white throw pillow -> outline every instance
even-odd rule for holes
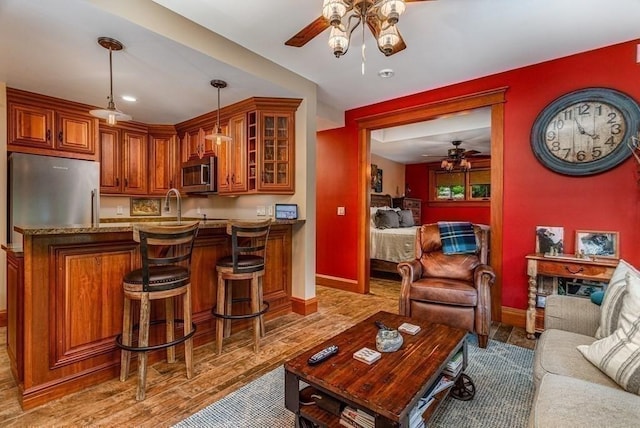
[[[631,272],[625,274],[626,292],[623,300],[617,327],[612,334],[589,345],[581,345],[576,348],[592,363],[627,391],[640,395],[640,278]]]
[[[596,339],[601,339],[609,336],[617,329],[619,316],[622,307],[623,299],[626,294],[626,274],[629,273],[640,279],[640,272],[628,263],[621,259],[618,264],[606,289],[601,306],[600,324],[595,334]]]

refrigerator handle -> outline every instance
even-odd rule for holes
[[[98,204],[97,189],[93,189],[91,192],[91,216],[92,226],[97,226],[99,223],[99,213]]]

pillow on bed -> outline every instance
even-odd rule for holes
[[[376,227],[375,220],[375,216],[379,209],[384,211],[387,210],[391,210],[398,211],[401,209],[397,208],[392,208],[388,206],[383,206],[385,207],[370,207],[370,225],[371,229]]]
[[[410,227],[415,226],[414,218],[413,217],[413,213],[411,210],[405,209],[407,210],[402,210],[398,212],[399,220],[399,226],[402,227]]]
[[[400,228],[399,220],[399,216],[396,210],[391,209],[389,210],[378,210],[375,216],[374,220],[376,228],[380,229],[395,228]]]

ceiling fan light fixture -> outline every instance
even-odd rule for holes
[[[332,48],[334,55],[338,58],[346,53],[349,47],[349,38],[346,33],[339,27],[332,27],[328,44]]]
[[[228,87],[226,81],[215,79],[210,81],[210,83],[213,87],[217,88],[217,121],[215,125],[213,133],[205,136],[205,139],[210,140],[214,140],[218,146],[225,142],[229,142],[234,140],[231,137],[223,133],[220,124],[220,89]]]
[[[379,7],[379,12],[383,20],[386,20],[390,25],[394,25],[398,22],[399,18],[405,11],[406,5],[404,0],[383,0]]]
[[[377,40],[379,48],[387,57],[392,54],[395,46],[400,42],[400,38],[399,34],[395,25],[392,25],[382,30],[381,30]]]
[[[98,40],[98,44],[104,48],[109,50],[109,65],[110,87],[110,92],[108,98],[108,106],[104,109],[94,109],[89,112],[91,115],[106,120],[107,124],[111,126],[115,125],[119,121],[128,121],[132,120],[132,116],[129,115],[122,112],[116,108],[113,96],[113,83],[112,60],[112,52],[122,50],[124,45],[118,41],[108,37],[100,37]]]
[[[323,5],[322,12],[323,16],[327,19],[331,26],[335,27],[340,25],[342,17],[344,17],[349,6],[344,0],[324,0]]]

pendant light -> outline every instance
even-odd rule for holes
[[[227,87],[227,82],[220,80],[213,80],[209,83],[214,87],[217,88],[217,121],[214,128],[213,133],[205,136],[205,139],[210,140],[215,140],[216,144],[219,145],[223,142],[229,142],[234,140],[222,132],[220,125],[220,89]]]
[[[90,114],[96,117],[106,120],[107,124],[113,126],[119,121],[128,121],[132,120],[132,116],[126,114],[118,110],[115,106],[113,95],[112,57],[112,51],[119,51],[123,49],[123,44],[114,39],[107,37],[100,37],[98,40],[98,44],[104,48],[109,50],[109,65],[110,87],[110,93],[108,97],[108,105],[106,109],[95,109],[90,111]]]

